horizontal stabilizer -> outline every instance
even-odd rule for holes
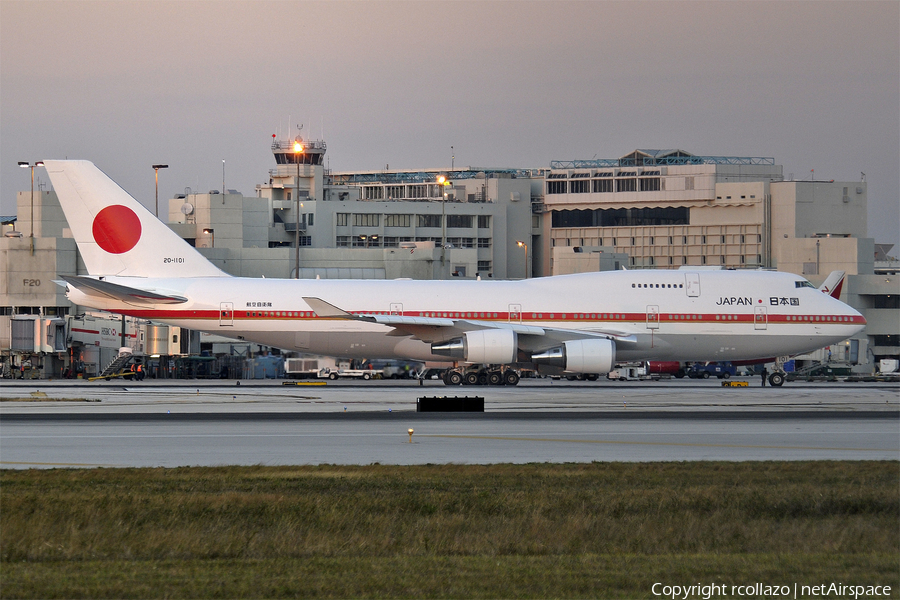
[[[156,291],[144,290],[112,283],[98,279],[80,276],[60,276],[66,283],[89,296],[111,298],[131,304],[175,304],[187,302],[187,298],[172,294],[161,294]]]

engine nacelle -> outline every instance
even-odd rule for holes
[[[613,369],[615,362],[615,343],[608,339],[585,339],[565,341],[561,346],[552,348],[540,353],[532,355],[531,359],[534,364],[558,367],[569,373],[608,373]]]
[[[517,336],[514,331],[501,329],[486,329],[466,332],[462,337],[443,342],[436,342],[431,345],[432,353],[475,364],[507,364],[515,362],[517,353]]]

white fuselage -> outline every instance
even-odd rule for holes
[[[284,280],[214,277],[155,279],[107,276],[106,281],[186,297],[185,303],[132,306],[117,300],[101,300],[70,288],[70,299],[79,304],[295,351],[343,357],[402,358],[448,362],[446,357],[432,354],[430,344],[378,323],[318,317],[302,298],[313,296],[353,314],[377,314],[475,321],[483,323],[518,323],[553,329],[587,331],[632,341],[617,345],[616,360],[739,361],[791,355],[814,350],[850,337],[864,328],[865,318],[851,308],[814,288],[801,277],[785,273],[754,271],[690,271],[656,270],[591,273],[515,281],[467,280],[435,281],[387,280]],[[532,339],[525,351],[543,351],[539,340]]]

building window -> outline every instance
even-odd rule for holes
[[[547,181],[547,194],[563,194],[567,193],[567,181]]]
[[[411,223],[411,215],[407,214],[385,214],[384,225],[386,227],[410,227]]]
[[[441,215],[419,214],[417,217],[417,227],[441,227]]]
[[[571,186],[571,193],[589,193],[589,180],[577,180],[570,182]]]
[[[386,186],[386,193],[389,199],[400,199],[404,197],[404,186]]]
[[[379,200],[383,199],[384,193],[384,188],[381,186],[366,186],[364,189],[364,198],[367,200]]]
[[[299,246],[304,247],[308,247],[312,245],[312,240],[311,236],[299,236],[298,240]]]
[[[408,198],[422,199],[427,198],[427,186],[423,184],[419,185],[408,185]]]
[[[660,177],[655,177],[653,178],[642,178],[639,180],[640,186],[640,191],[644,192],[651,191],[660,191]]]
[[[336,247],[350,247],[350,236],[337,236],[335,243]]]
[[[378,214],[357,213],[353,215],[354,219],[353,220],[354,226],[363,227],[379,227],[380,215]]]
[[[472,228],[474,219],[472,215],[447,215],[447,228]]]
[[[312,227],[314,223],[314,213],[309,213],[307,216],[307,226]]]
[[[349,213],[336,213],[336,226],[340,227],[341,226],[347,226],[349,223]]]
[[[491,246],[491,238],[478,238],[477,241],[477,247],[480,248],[490,248]]]
[[[613,193],[613,181],[610,179],[596,179],[592,181],[592,191],[595,193]]]
[[[399,247],[399,237],[392,237],[386,236],[384,239],[384,247],[386,248]]]
[[[625,179],[616,179],[616,192],[633,192],[637,190],[637,180],[634,178],[629,178]]]
[[[491,261],[484,260],[486,261],[478,261],[477,268],[479,272],[491,272]]]
[[[490,228],[491,224],[491,215],[479,215],[477,219],[477,227],[484,229]]]

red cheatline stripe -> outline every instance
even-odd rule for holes
[[[609,312],[585,313],[558,313],[524,312],[519,315],[499,312],[413,311],[404,311],[403,316],[414,317],[439,318],[531,323],[588,322],[656,322],[673,324],[688,323],[757,323],[757,314],[708,314],[686,313],[661,313],[657,314]],[[123,313],[131,316],[150,319],[234,320],[308,320],[320,318],[310,311],[233,311],[228,314],[215,310],[178,310],[165,309],[132,311]],[[836,324],[865,323],[864,317],[856,316],[832,315],[784,315],[768,314],[760,316],[759,323],[798,324]],[[391,315],[390,311],[352,311],[358,315]],[[73,329],[90,333],[95,332]]]

